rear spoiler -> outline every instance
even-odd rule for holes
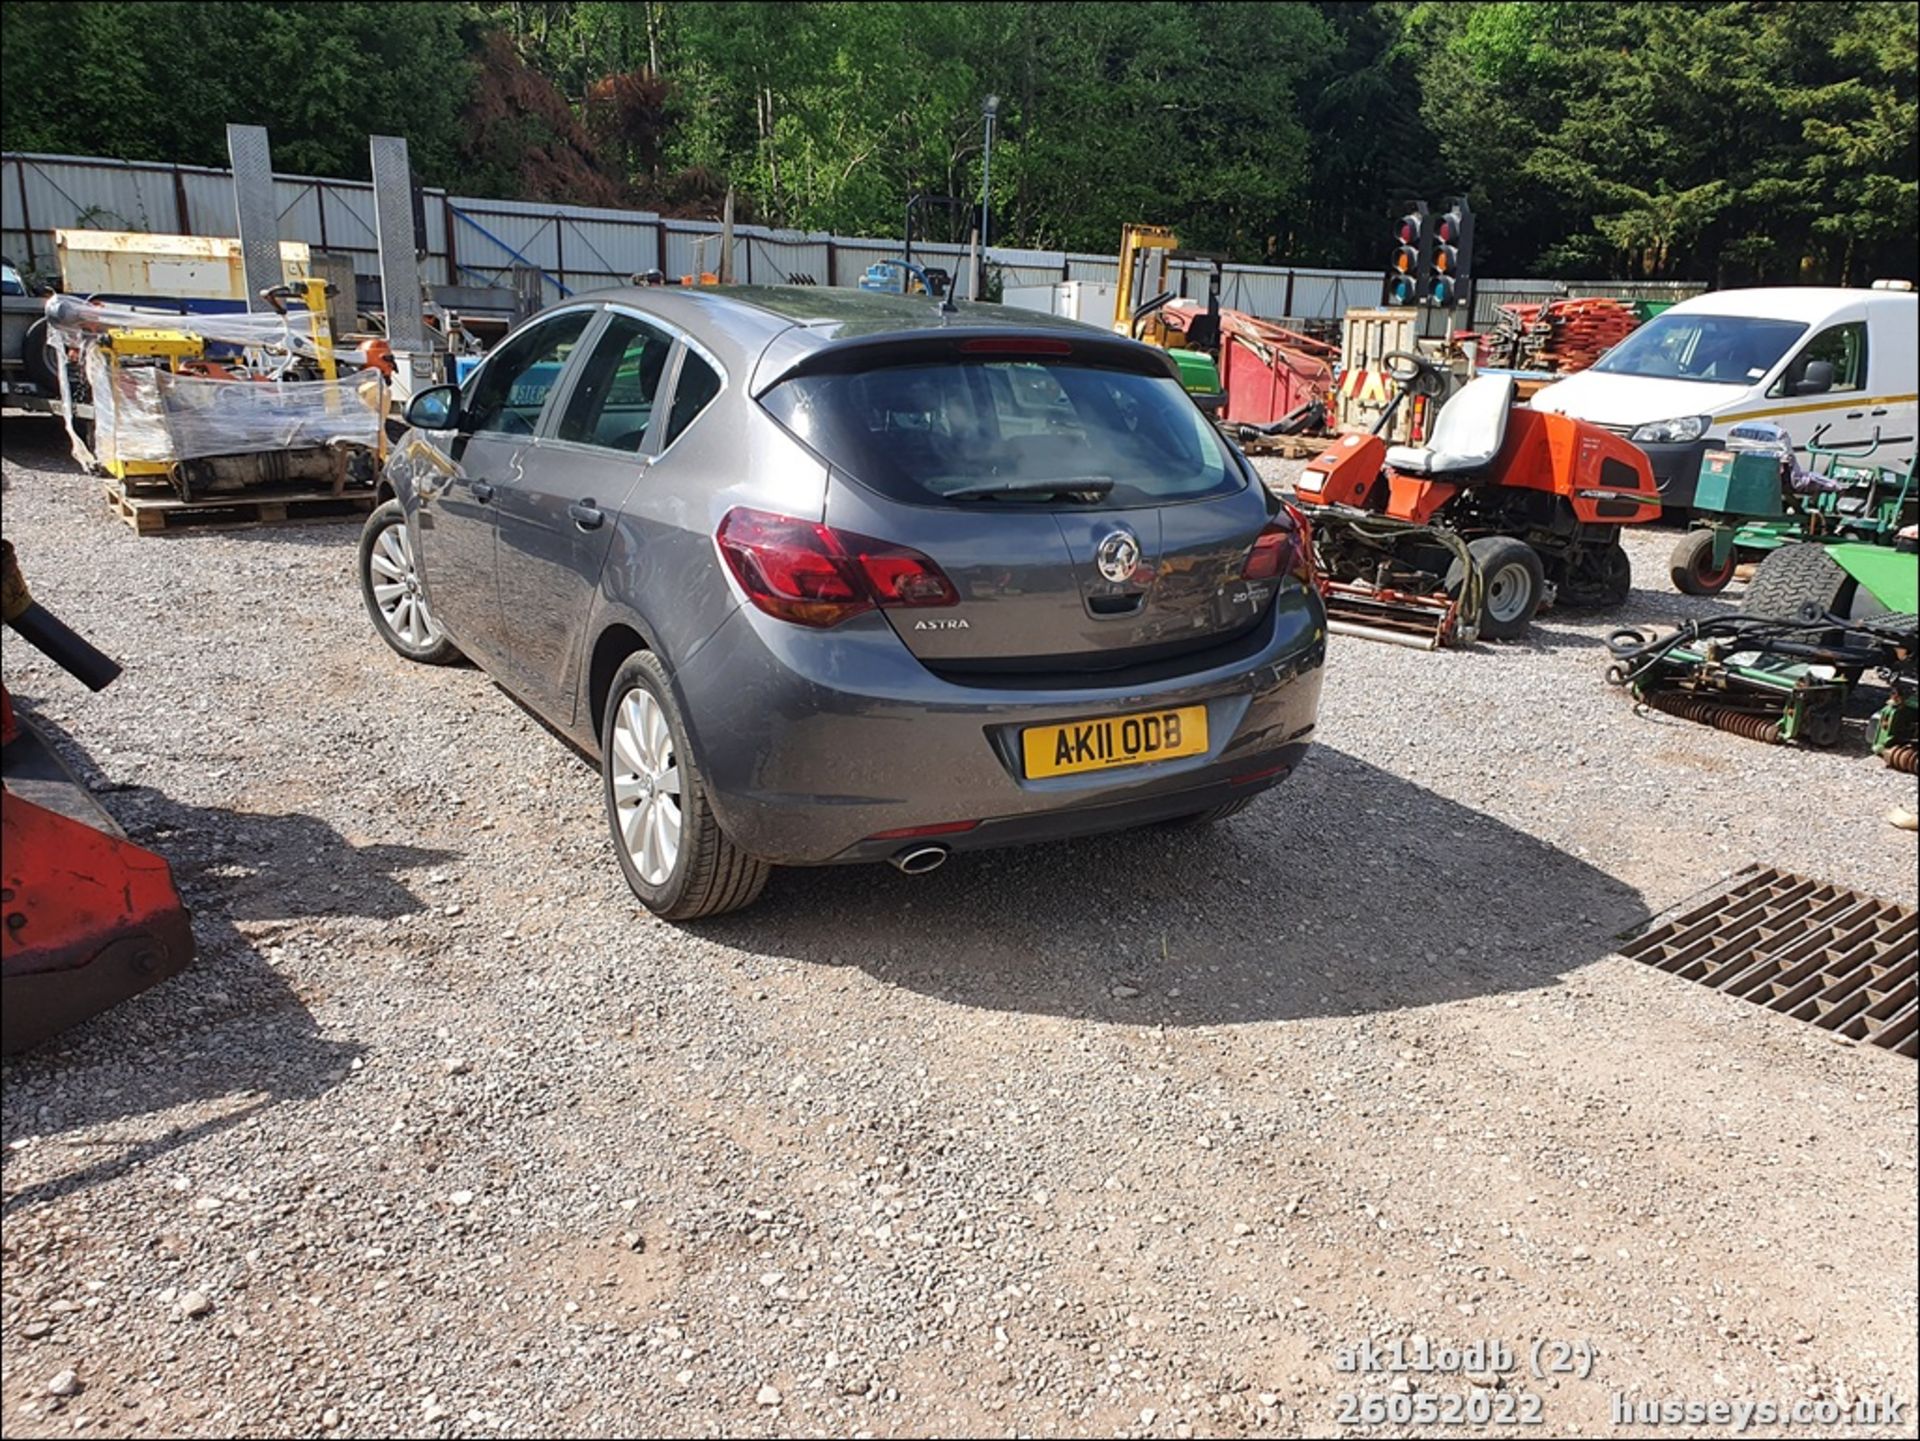
[[[841,373],[935,360],[994,359],[1070,359],[1086,365],[1179,379],[1179,372],[1167,351],[1088,326],[951,325],[923,330],[899,331],[823,342],[817,330],[797,325],[779,334],[761,355],[749,392],[757,399],[784,381],[806,374]]]

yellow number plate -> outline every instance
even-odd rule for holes
[[[1026,777],[1037,778],[1107,769],[1200,754],[1208,748],[1207,711],[1203,705],[1088,720],[1065,725],[1031,727],[1021,732]]]

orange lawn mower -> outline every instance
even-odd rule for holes
[[[1514,404],[1513,378],[1486,374],[1464,384],[1442,407],[1426,445],[1389,447],[1379,434],[1408,395],[1431,392],[1441,367],[1408,351],[1385,357],[1400,390],[1369,434],[1348,434],[1307,465],[1296,484],[1297,499],[1310,519],[1331,631],[1425,649],[1524,637],[1537,611],[1551,604],[1610,608],[1625,601],[1631,586],[1631,562],[1620,542],[1620,527],[1656,519],[1661,505],[1648,458],[1633,444],[1598,426]]]

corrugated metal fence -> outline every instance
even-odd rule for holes
[[[661,217],[655,213],[449,196],[439,189],[421,192],[428,284],[508,285],[510,266],[538,268],[548,300],[625,281],[632,274],[658,268],[671,277],[718,270],[719,224]],[[225,169],[7,152],[0,178],[0,241],[10,262],[50,272],[54,267],[54,229],[87,228],[223,236],[236,234],[231,174]],[[898,241],[738,226],[734,235],[734,273],[741,281],[853,286],[872,262],[900,256]],[[357,274],[378,275],[372,187],[368,182],[280,175],[275,179],[282,237],[351,257]],[[1349,308],[1379,302],[1379,272],[1228,264],[1223,270],[1223,303],[1270,318],[1337,319]],[[1010,286],[1074,279],[1114,281],[1117,257],[992,247],[986,255]],[[1500,300],[1536,300],[1564,294],[1627,294],[1679,299],[1702,286],[1485,280],[1475,320],[1486,325]],[[921,242],[915,253],[959,276],[966,267],[966,247]],[[1205,267],[1176,264],[1182,294],[1205,295]]]

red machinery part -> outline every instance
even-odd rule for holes
[[[124,839],[37,804],[9,790],[0,794],[0,1012],[0,1051],[10,1056],[181,971],[191,959],[194,947],[189,917],[164,859]]]

